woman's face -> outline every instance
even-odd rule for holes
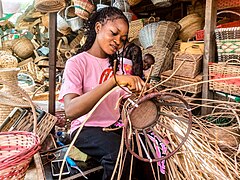
[[[122,19],[116,19],[112,20],[109,20],[105,23],[104,24],[98,23],[96,23],[95,30],[96,28],[96,33],[97,33],[95,42],[97,43],[99,47],[102,51],[101,53],[103,54],[104,53],[110,55],[114,54],[117,51],[122,47],[127,38],[128,32],[128,26],[126,22]]]

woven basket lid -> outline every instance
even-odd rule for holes
[[[65,0],[35,0],[35,4],[34,5],[35,9],[41,12],[58,12],[58,11],[66,6]]]

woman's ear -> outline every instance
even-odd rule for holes
[[[101,29],[102,26],[101,23],[97,22],[95,25],[95,30],[97,34],[98,34]]]

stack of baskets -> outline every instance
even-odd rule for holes
[[[209,66],[209,79],[211,80],[209,84],[209,89],[216,91],[220,91],[229,94],[240,95],[240,78],[236,78],[240,76],[240,60],[239,62],[240,56],[240,26],[237,27],[233,27],[219,28],[215,29],[216,40],[218,57],[218,63],[210,63]],[[232,11],[222,11],[219,13],[229,13],[237,15],[240,17],[240,14],[236,12]],[[224,80],[224,78],[229,78],[231,79]]]
[[[175,54],[173,64],[173,70],[167,71],[162,73],[161,76],[161,80],[164,81],[163,86],[174,88],[185,91],[186,92],[197,94],[197,93],[201,92],[201,90],[202,84],[196,84],[202,80],[202,75],[200,74],[202,71],[202,60],[203,54],[201,50],[200,49],[201,48],[197,46],[199,49],[199,51],[197,51],[192,47],[194,46],[188,46],[183,52],[179,51]],[[195,51],[192,54],[191,50]],[[182,88],[180,86],[187,86]]]

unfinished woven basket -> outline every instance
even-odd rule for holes
[[[41,12],[58,12],[58,11],[66,6],[65,0],[35,0],[35,4],[34,5],[35,9]]]
[[[18,93],[22,95],[29,103],[33,111],[34,124],[33,133],[31,132],[18,131],[12,132],[0,132],[0,179],[24,179],[24,177],[28,168],[30,162],[33,156],[40,148],[40,144],[39,137],[35,134],[36,130],[37,118],[35,109],[33,104],[30,98],[26,92],[20,88],[13,85],[5,81],[0,80],[0,83],[5,85],[12,89],[14,89],[15,88]]]

